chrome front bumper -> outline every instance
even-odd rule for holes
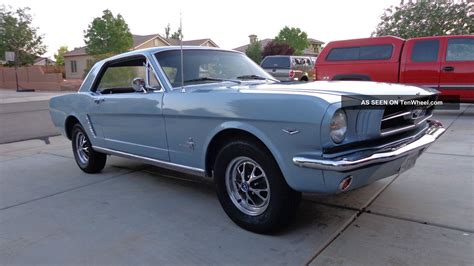
[[[293,157],[293,163],[298,166],[317,169],[344,172],[358,169],[369,165],[391,161],[401,157],[410,155],[425,149],[445,132],[445,130],[440,122],[436,121],[430,121],[429,124],[430,125],[422,137],[406,145],[387,152],[378,152],[376,151],[370,155],[362,157],[358,157],[349,159],[345,158],[337,159],[315,159],[304,157]]]

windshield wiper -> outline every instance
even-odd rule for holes
[[[188,80],[185,80],[184,83],[194,82],[209,81],[214,81],[219,82],[228,81],[233,82],[239,84],[241,84],[241,81],[232,79],[224,79],[208,77],[203,77],[201,78],[192,79]]]
[[[278,80],[270,78],[268,78],[257,75],[251,74],[253,75],[246,75],[238,76],[237,79],[241,79],[245,80],[246,79],[263,80],[271,80],[277,82],[278,82]]]

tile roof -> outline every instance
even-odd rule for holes
[[[262,50],[269,42],[273,41],[273,39],[267,38],[268,39],[259,40],[261,44]],[[238,51],[246,53],[245,52],[248,47],[250,45],[248,44],[232,49]]]
[[[166,42],[170,45],[180,45],[180,44],[179,40],[173,39],[168,39],[164,38],[159,34],[152,34],[148,35],[132,35],[133,39],[133,49],[134,49],[148,41],[157,37]],[[209,41],[213,44],[217,46],[210,38],[204,38],[206,39],[186,40],[183,41],[183,45],[194,46],[200,46]],[[76,56],[87,55],[86,51],[85,46],[83,47],[76,48],[73,50],[68,52],[63,55],[67,57],[70,56]]]
[[[183,45],[190,46],[200,46],[204,44],[209,41],[211,42],[217,46],[210,38],[206,38],[204,39],[187,40],[183,40]],[[165,39],[172,45],[180,45],[180,41],[176,39],[174,39],[168,38],[170,39]]]

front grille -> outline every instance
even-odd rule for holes
[[[392,135],[410,130],[416,127],[424,122],[431,117],[434,106],[405,106],[396,105],[392,106],[386,106],[384,112],[382,119],[380,128],[381,136],[387,136]],[[433,100],[432,97],[425,97],[421,98],[416,99],[422,101]]]

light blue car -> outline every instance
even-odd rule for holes
[[[428,105],[424,107],[382,106],[378,108],[365,108],[359,105],[343,104],[342,97],[358,99],[361,93],[375,99],[377,94],[392,95],[408,95],[414,99],[431,100],[437,98],[437,92],[415,87],[380,83],[343,81],[290,84],[279,83],[242,53],[220,49],[192,47],[159,47],[125,53],[96,63],[85,79],[78,93],[51,98],[50,110],[53,123],[72,141],[72,149],[78,166],[87,173],[99,173],[105,166],[107,154],[131,158],[162,167],[214,179],[218,197],[225,211],[234,222],[246,229],[261,233],[273,232],[286,226],[294,215],[303,192],[334,194],[360,187],[410,168],[423,151],[443,133],[444,129],[439,122],[429,120],[433,107]]]

